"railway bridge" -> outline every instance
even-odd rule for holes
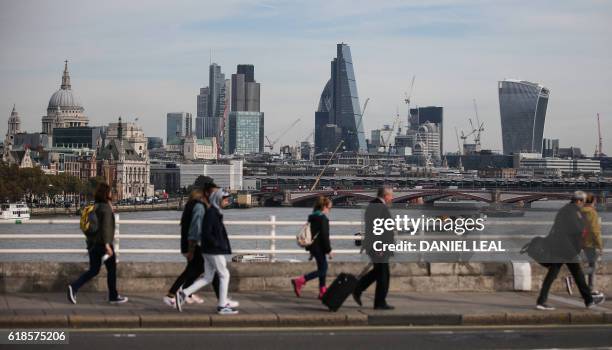
[[[557,192],[506,191],[497,189],[490,190],[482,189],[478,190],[470,189],[399,189],[394,191],[393,203],[431,203],[437,200],[447,198],[472,200],[494,204],[512,204],[521,202],[527,205],[535,201],[546,199],[565,200],[570,200],[572,191]],[[329,197],[336,204],[346,202],[367,202],[373,200],[376,196],[376,190],[342,190],[328,189],[330,190],[308,191],[296,191],[288,190],[283,192],[283,205],[292,206],[302,206],[309,205],[318,197],[322,195]],[[598,193],[600,201],[610,197],[611,193]]]

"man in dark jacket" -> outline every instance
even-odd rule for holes
[[[389,262],[392,252],[384,251],[376,251],[374,248],[379,246],[378,241],[382,244],[390,244],[394,242],[394,231],[384,229],[382,233],[376,233],[375,228],[376,221],[391,219],[391,214],[388,207],[392,202],[393,198],[393,190],[388,187],[383,187],[378,189],[377,198],[370,203],[365,213],[365,235],[363,243],[363,248],[371,260],[373,267],[370,271],[361,277],[353,293],[353,297],[356,303],[361,306],[361,295],[372,283],[376,281],[376,286],[374,304],[374,309],[390,310],[395,308],[386,302],[386,297],[388,293],[390,279]]]
[[[591,294],[590,290],[585,280],[578,256],[582,248],[582,234],[585,224],[580,209],[584,204],[587,195],[581,191],[576,191],[573,195],[570,203],[561,208],[555,217],[554,223],[550,233],[545,239],[548,252],[548,261],[542,261],[548,267],[548,271],[542,284],[536,307],[539,310],[554,310],[555,308],[546,304],[549,291],[561,268],[565,264],[571,273],[578,287],[587,308],[603,302],[605,298],[601,296],[594,298]]]

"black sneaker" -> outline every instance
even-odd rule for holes
[[[394,308],[394,307],[388,304],[384,304],[386,305],[379,306],[375,306],[374,309],[377,310],[393,310]]]
[[[546,304],[537,304],[536,307],[537,310],[547,311],[551,311],[555,310],[555,308]]]
[[[186,296],[184,292],[183,291],[182,287],[177,291],[176,296],[175,305],[178,311],[181,312],[182,312],[182,307],[185,302],[186,298]]]
[[[76,296],[71,285],[69,285],[67,289],[67,297],[68,301],[72,303],[72,304],[76,304],[77,303],[76,298]]]
[[[128,302],[128,298],[120,295],[119,295],[114,299],[109,300],[109,303],[112,304],[122,304]]]
[[[593,301],[586,305],[587,308],[591,308],[597,305],[602,304],[605,300],[605,296],[601,295],[603,296],[593,296]]]

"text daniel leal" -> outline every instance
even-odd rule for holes
[[[375,241],[373,244],[373,249],[378,252],[503,252],[507,251],[502,247],[502,241],[476,240],[469,242],[465,240],[439,240],[433,241],[421,240],[417,242],[401,240],[395,243],[384,243],[380,241]]]

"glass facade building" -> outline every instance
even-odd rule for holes
[[[264,148],[264,112],[233,111],[229,113],[229,133],[228,137],[229,145],[229,154],[235,154],[263,153]]]
[[[207,87],[200,89],[200,93],[197,97],[197,102],[196,125],[196,137],[201,139],[205,137],[204,128],[205,118],[208,117],[208,110],[209,88]]]
[[[315,148],[317,153],[325,150],[334,149],[340,140],[344,141],[344,150],[354,152],[367,152],[367,148],[363,126],[357,88],[350,47],[341,42],[337,47],[337,56],[331,63],[331,76],[322,93],[315,121],[317,125],[316,130],[320,130],[320,126],[327,125],[335,125],[340,131],[340,139],[329,139],[337,133],[333,132],[315,134]],[[328,121],[323,120],[326,112]]]
[[[510,154],[522,152],[537,153],[542,153],[542,143],[546,112],[549,95],[549,90],[540,84],[524,81],[507,79],[498,83],[500,111],[502,131],[503,151],[504,154]]]
[[[74,148],[83,148],[96,149],[99,145],[101,134],[101,128],[97,127],[70,127],[68,128],[55,128],[52,140],[53,147]]]
[[[192,124],[187,120],[191,120],[191,113],[183,112],[178,112],[176,113],[167,113],[167,134],[166,143],[175,143],[179,141],[186,136],[187,131],[186,128]]]

